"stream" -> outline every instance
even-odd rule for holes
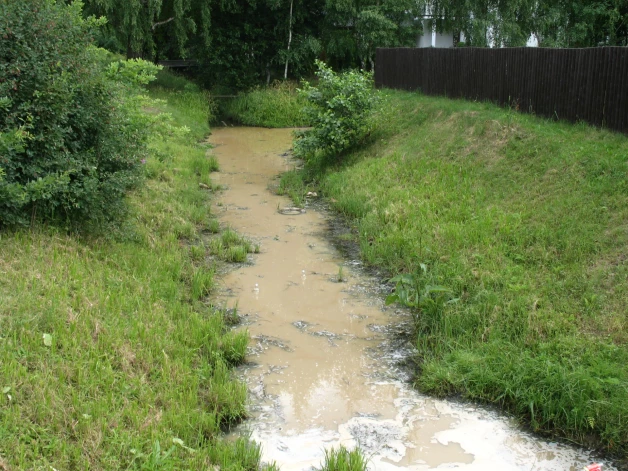
[[[251,336],[247,362],[238,372],[248,385],[250,418],[239,427],[238,433],[247,433],[262,446],[263,461],[275,461],[283,471],[304,470],[320,465],[325,449],[343,444],[348,447],[360,446],[374,471],[453,469],[469,471],[533,471],[538,470],[579,471],[595,460],[586,451],[533,436],[516,425],[515,421],[494,411],[472,404],[431,398],[415,391],[408,382],[408,375],[398,364],[410,353],[408,343],[394,334],[395,328],[408,322],[408,315],[398,308],[384,306],[381,285],[361,269],[359,261],[344,259],[326,235],[333,216],[306,206],[305,212],[279,210],[293,206],[288,198],[275,195],[268,188],[278,174],[294,167],[286,151],[291,148],[291,130],[236,127],[215,129],[210,139],[221,168],[213,180],[225,187],[214,209],[223,223],[260,244],[261,253],[248,257],[252,263],[240,265],[222,279],[220,301],[230,308],[237,307]],[[616,469],[605,465],[604,471]]]

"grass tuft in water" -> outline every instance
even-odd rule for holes
[[[227,262],[238,263],[244,263],[247,259],[247,251],[245,247],[237,245],[239,246],[232,246],[227,248],[225,257]]]
[[[276,193],[281,196],[288,196],[297,207],[304,207],[306,196],[308,189],[308,185],[306,185],[303,171],[293,170],[284,173],[281,175],[278,187],[276,189]]]
[[[243,263],[247,261],[247,254],[252,253],[259,253],[259,245],[254,246],[250,240],[231,229],[225,229],[218,237],[214,237],[209,240],[208,245],[209,253],[220,260],[233,263]],[[219,226],[215,229],[219,230]]]
[[[366,471],[367,467],[367,461],[363,456],[360,450],[356,448],[350,451],[342,445],[337,449],[325,450],[325,458],[320,468],[317,469],[320,471]]]

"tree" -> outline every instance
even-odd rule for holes
[[[424,0],[421,4],[425,12],[429,13],[438,31],[446,30],[463,32],[468,43],[475,46],[524,46],[531,35],[538,39],[541,46],[556,47],[593,47],[603,45],[628,45],[628,2],[620,0],[510,0],[506,2],[498,0]]]
[[[539,44],[544,46],[565,47],[591,47],[604,45],[615,46],[628,46],[628,2],[621,0],[588,1],[580,0],[546,0],[539,3],[538,17],[539,19],[537,28],[535,32],[539,39]]]
[[[155,58],[184,58],[190,56],[190,48],[196,49],[197,53],[206,52],[209,48],[211,41],[210,31],[211,21],[210,2],[205,0],[85,0],[85,15],[103,16],[107,18],[107,23],[99,38],[102,45],[113,51],[126,53],[128,58],[138,57]]]
[[[273,77],[282,78],[286,75],[286,63],[289,63],[289,74],[298,77],[309,72],[313,69],[315,59],[320,50],[320,42],[316,39],[323,12],[324,0],[311,0],[307,2],[300,0],[239,0],[212,3],[211,16],[213,21],[211,50],[205,55],[199,58],[201,62],[201,72],[205,86],[213,86],[219,84],[238,89],[245,88],[264,82],[269,82]]]
[[[538,0],[511,0],[507,2],[496,0],[428,0],[421,3],[437,31],[454,31],[463,33],[467,44],[475,46],[484,47],[491,45],[508,46],[524,46],[528,40],[534,29]]]
[[[350,0],[326,0],[325,9],[320,35],[324,52],[329,63],[339,68],[348,68],[358,66],[363,68],[372,67],[376,47],[391,46],[414,46],[421,27],[417,20],[420,12],[415,1],[411,0],[378,0],[372,1]]]

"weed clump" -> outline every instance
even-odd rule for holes
[[[324,461],[318,471],[366,471],[367,467],[367,461],[362,454],[360,450],[356,448],[350,451],[342,445],[337,449],[325,450],[325,456]]]
[[[220,260],[233,263],[243,263],[247,261],[247,255],[250,253],[259,253],[259,245],[253,245],[251,241],[245,237],[240,235],[231,229],[225,229],[219,236],[211,238],[208,243],[209,253]]]

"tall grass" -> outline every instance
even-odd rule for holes
[[[230,99],[222,99],[220,105],[220,119],[225,120],[249,126],[256,126],[272,128],[301,127],[309,124],[301,111],[306,102],[296,93],[296,84],[289,82],[276,82],[272,86],[257,88],[247,92],[238,94],[236,98]]]
[[[4,470],[41,469],[85,469],[170,470],[189,469],[258,470],[261,450],[248,440],[226,441],[221,438],[221,428],[245,417],[246,387],[231,376],[230,367],[243,361],[248,336],[231,331],[222,313],[212,308],[207,297],[215,281],[213,266],[202,243],[202,234],[213,221],[209,212],[211,193],[198,186],[207,180],[211,166],[199,166],[199,160],[205,159],[207,150],[188,136],[175,135],[152,143],[155,156],[146,163],[148,178],[146,189],[131,196],[134,217],[123,232],[107,238],[77,238],[51,228],[0,233],[0,467]],[[207,131],[208,112],[195,105],[204,101],[202,92],[190,91],[189,100],[161,88],[153,93],[168,100],[162,107],[173,112],[177,124],[196,128],[196,138]]]
[[[533,430],[600,447],[624,457],[628,456],[628,317],[628,178],[628,138],[587,126],[553,122],[504,110],[489,104],[425,97],[418,94],[391,91],[387,93],[379,125],[365,149],[346,155],[347,164],[312,175],[335,209],[353,221],[364,260],[393,274],[421,272],[421,263],[428,268],[421,276],[423,285],[443,285],[452,289],[459,301],[417,313],[416,333],[420,359],[417,387],[439,395],[458,394],[503,406],[529,423]],[[285,184],[302,188],[293,174],[284,179]]]
[[[342,445],[337,449],[333,448],[329,450],[325,450],[325,457],[319,471],[366,471],[367,467],[367,461],[363,456],[360,450],[356,448],[350,451]]]
[[[176,120],[179,126],[185,126],[190,129],[192,138],[199,141],[205,138],[209,132],[209,124],[214,118],[216,107],[208,91],[201,90],[199,86],[179,75],[165,69],[159,72],[156,79],[150,86],[150,96],[164,101],[159,110],[148,110],[152,111],[160,111],[170,113]]]

